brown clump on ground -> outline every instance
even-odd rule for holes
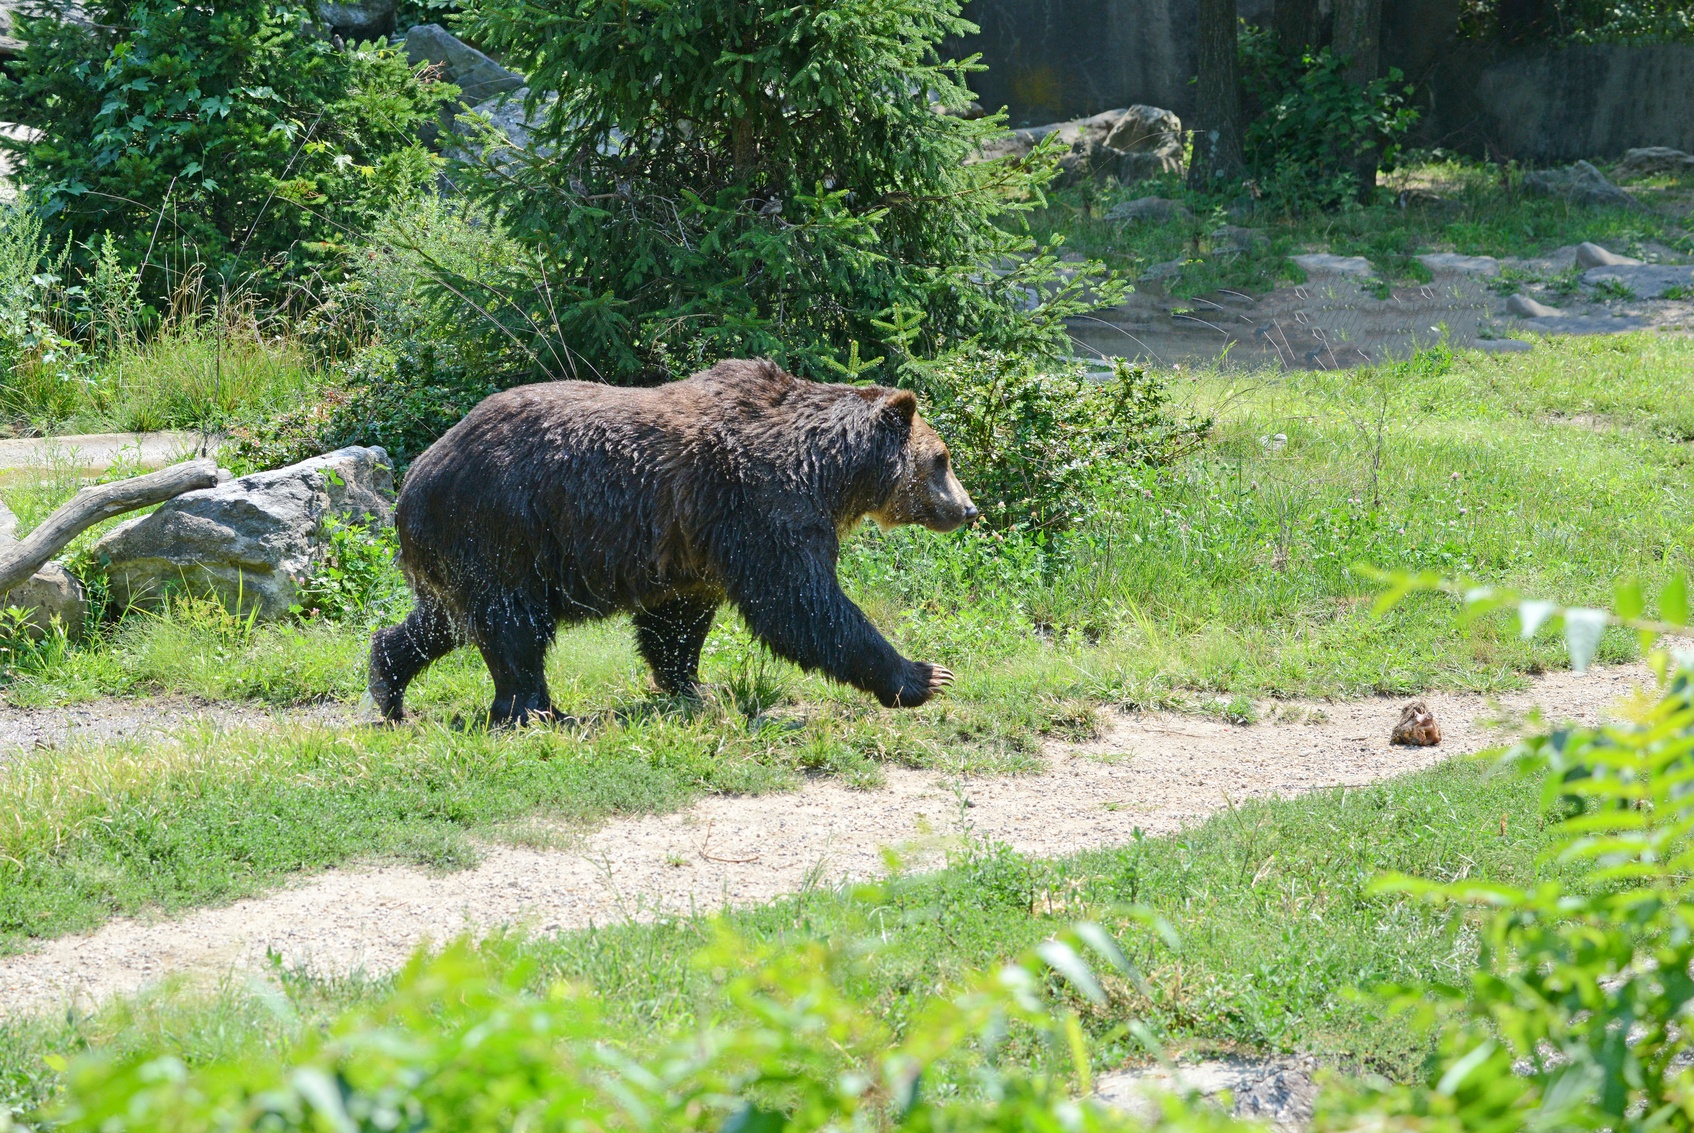
[[[1412,746],[1434,746],[1441,742],[1441,733],[1438,723],[1425,702],[1417,701],[1405,706],[1398,721],[1391,734],[1391,743]]]

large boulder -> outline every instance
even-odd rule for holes
[[[1661,174],[1685,175],[1694,173],[1694,155],[1671,147],[1656,146],[1629,149],[1615,168],[1614,173],[1620,178],[1629,179]]]
[[[405,49],[408,61],[414,67],[427,63],[439,69],[441,79],[460,87],[463,105],[472,106],[526,86],[522,76],[499,65],[482,52],[453,36],[440,26],[432,23],[413,26],[405,36]]]
[[[1047,138],[1055,136],[1069,148],[1060,160],[1061,184],[1099,175],[1111,176],[1128,184],[1167,172],[1182,171],[1182,126],[1176,114],[1161,108],[1137,105],[1126,108],[1110,110],[1085,118],[1016,130],[984,147],[980,158],[987,160],[1006,157],[1022,159]]]
[[[353,2],[333,2],[329,0],[319,0],[317,7],[320,21],[347,41],[358,43],[385,38],[395,29],[396,0],[357,0]]]
[[[216,595],[230,608],[256,612],[261,619],[279,619],[295,604],[298,584],[324,556],[326,520],[385,525],[392,521],[393,479],[388,456],[382,448],[349,447],[274,471],[254,474],[177,497],[150,514],[117,526],[94,546],[95,555],[106,564],[112,598],[121,605],[155,602],[172,589]]]
[[[1607,179],[1597,168],[1587,161],[1578,161],[1566,168],[1527,173],[1523,180],[1524,190],[1531,195],[1559,198],[1575,204],[1630,208],[1640,207],[1637,201],[1628,193]]]
[[[25,621],[32,636],[39,637],[46,634],[55,620],[71,638],[80,636],[86,617],[86,597],[80,581],[58,562],[49,562],[29,578],[0,593],[0,610],[16,607],[27,612]],[[17,519],[10,509],[0,502],[0,551],[16,543]]]

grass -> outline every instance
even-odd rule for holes
[[[1530,673],[1564,664],[1562,645],[1547,632],[1526,643],[1504,619],[1459,625],[1444,599],[1416,599],[1380,620],[1368,612],[1373,587],[1350,571],[1355,562],[1468,574],[1574,602],[1603,602],[1620,574],[1656,581],[1689,565],[1694,514],[1689,501],[1692,343],[1647,336],[1583,340],[1531,356],[1431,355],[1371,373],[1201,377],[1183,395],[1218,411],[1220,426],[1204,457],[1111,489],[1100,517],[1060,547],[1014,536],[867,533],[848,544],[844,580],[909,653],[948,662],[962,675],[952,696],[916,712],[893,713],[768,658],[733,617],[724,617],[706,651],[709,702],[695,711],[655,697],[621,621],[567,631],[548,662],[557,705],[579,721],[573,729],[498,736],[467,727],[491,695],[480,659],[462,650],[425,674],[411,699],[420,723],[394,732],[305,724],[237,738],[189,733],[179,749],[118,746],[13,759],[0,770],[0,937],[7,949],[147,908],[178,909],[259,891],[287,874],[377,854],[448,868],[472,859],[471,838],[501,836],[513,819],[534,816],[572,826],[620,813],[675,809],[704,791],[767,791],[792,786],[799,771],[821,771],[872,786],[886,763],[1002,772],[1034,767],[1043,735],[1087,736],[1100,706],[1167,706],[1250,720],[1263,698],[1521,688]],[[209,603],[182,601],[160,612],[133,614],[11,676],[7,697],[36,706],[94,697],[175,695],[276,707],[357,701],[369,628],[352,623],[252,626]],[[1635,644],[1621,632],[1604,640],[1602,660],[1629,660]]]
[[[318,367],[306,345],[293,335],[267,333],[254,319],[178,319],[144,343],[128,340],[71,375],[45,365],[22,365],[0,384],[0,419],[8,422],[15,433],[41,435],[216,428],[294,408],[309,400],[322,383]]]
[[[1113,929],[1147,979],[1144,990],[1119,981],[1104,1008],[1083,1007],[1100,1066],[1147,1058],[1148,1051],[1117,1026],[1132,1014],[1171,1052],[1308,1052],[1346,1070],[1408,1075],[1424,1054],[1423,1040],[1401,1020],[1385,1016],[1369,989],[1386,984],[1454,978],[1471,964],[1476,942],[1463,926],[1404,898],[1372,894],[1370,880],[1383,871],[1522,884],[1550,868],[1538,861],[1553,837],[1539,810],[1536,784],[1492,774],[1479,762],[1463,761],[1363,789],[1335,789],[1290,800],[1249,802],[1179,835],[1053,861],[1028,860],[1002,847],[975,843],[936,874],[900,876],[872,889],[820,889],[725,915],[721,924],[759,946],[782,949],[804,940],[856,941],[861,960],[849,982],[898,1031],[925,997],[968,971],[1016,954],[1073,920],[1094,919]],[[381,996],[386,980],[316,978],[279,970],[273,984],[234,982],[210,992],[167,988],[93,1014],[0,1020],[0,1101],[26,1107],[46,1097],[56,1080],[42,1056],[96,1046],[118,1053],[144,1049],[176,1053],[189,1062],[279,1049],[348,1006]],[[611,1038],[640,1050],[722,1013],[721,978],[692,959],[717,931],[714,921],[692,917],[499,942],[495,946],[540,989],[562,978],[597,990]],[[1135,904],[1168,918],[1180,942],[1174,950],[1126,913]],[[467,785],[488,771],[480,762],[464,776]],[[545,743],[534,734],[513,743]]]
[[[1070,248],[1136,276],[1155,264],[1183,260],[1183,274],[1168,287],[1174,295],[1195,296],[1223,287],[1260,292],[1304,276],[1286,257],[1305,250],[1367,257],[1385,279],[1423,282],[1431,277],[1414,256],[1422,252],[1445,251],[1501,257],[1530,257],[1583,241],[1594,241],[1623,254],[1640,255],[1651,240],[1686,253],[1694,252],[1688,201],[1694,178],[1653,178],[1636,187],[1640,200],[1658,206],[1655,210],[1597,208],[1524,195],[1517,169],[1426,158],[1384,176],[1384,190],[1372,206],[1289,216],[1256,207],[1227,214],[1213,199],[1191,193],[1174,177],[1126,187],[1090,186],[1056,193],[1052,206],[1030,217],[1031,231],[1038,236],[1064,235]],[[1125,224],[1104,219],[1112,204],[1150,194],[1185,201],[1195,212],[1190,222]],[[1244,250],[1220,231],[1226,224],[1257,229],[1266,237]]]

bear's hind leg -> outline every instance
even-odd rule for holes
[[[655,607],[636,611],[633,618],[639,652],[652,668],[658,688],[668,696],[697,696],[699,682],[698,669],[701,651],[709,633],[718,604],[716,600],[699,596],[683,596]]]
[[[408,617],[399,625],[378,630],[373,636],[369,665],[368,691],[383,717],[396,723],[404,717],[404,694],[411,681],[427,666],[456,647],[459,640],[448,614],[435,602],[420,596]]]
[[[486,662],[496,690],[489,716],[491,726],[521,724],[552,717],[552,708],[545,678],[545,657],[557,628],[544,603],[530,603],[517,596],[504,596],[492,606],[471,615],[470,634]]]

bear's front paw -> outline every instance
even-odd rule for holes
[[[885,707],[918,707],[950,686],[954,680],[953,672],[943,667],[922,662],[910,662],[904,681],[892,692],[880,698]]]

